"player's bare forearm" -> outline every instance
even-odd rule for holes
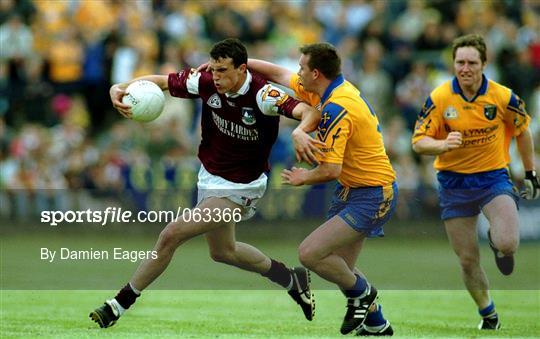
[[[341,175],[342,165],[340,164],[324,163],[324,162],[315,168],[309,171],[304,181],[304,184],[309,185],[314,184],[323,183],[335,180]]]
[[[254,71],[263,75],[264,77],[273,82],[284,86],[289,88],[289,83],[292,73],[292,72],[287,69],[267,61],[257,59],[253,59],[249,58],[247,63],[248,67]]]
[[[321,116],[320,112],[316,109],[302,102],[294,108],[292,113],[294,118],[301,120],[297,127],[304,131],[308,133],[315,130],[319,124]]]
[[[516,137],[516,141],[519,153],[523,163],[525,171],[531,171],[535,169],[535,165],[534,146],[532,135],[529,128],[527,129],[520,134],[520,135]]]
[[[282,171],[281,176],[285,184],[289,184],[295,186],[307,185],[323,183],[337,179],[341,173],[342,164],[322,163],[315,168],[310,170],[294,167],[289,170],[286,169]]]
[[[435,139],[429,136],[425,136],[416,142],[411,146],[416,153],[426,155],[438,155],[452,150],[461,147],[462,141],[461,133],[457,132],[450,132],[446,139]]]
[[[413,150],[418,154],[429,155],[439,155],[445,151],[444,144],[444,140],[440,140],[434,139],[430,137],[424,137],[412,145]]]

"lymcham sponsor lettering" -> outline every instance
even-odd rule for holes
[[[486,136],[478,138],[472,138],[466,139],[463,143],[463,147],[479,146],[482,145],[488,144],[495,141],[496,136],[494,135],[488,135],[490,136]]]
[[[490,134],[491,133],[498,129],[498,125],[494,125],[494,126],[484,128],[468,129],[462,131],[462,135],[465,137],[472,137]]]
[[[497,130],[500,127],[497,125],[493,125],[488,127],[480,128],[473,128],[461,130],[455,130],[451,128],[448,124],[445,124],[444,127],[446,132],[450,132],[454,131],[459,132],[464,136],[462,137],[475,137],[480,136],[487,135]]]

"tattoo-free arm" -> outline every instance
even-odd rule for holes
[[[523,181],[523,189],[520,193],[521,197],[528,200],[537,199],[540,197],[540,179],[535,170],[535,165],[534,146],[532,134],[528,128],[516,137],[517,146],[524,166],[525,173],[525,177]]]
[[[327,163],[323,162],[313,169],[309,170],[302,168],[293,167],[290,170],[284,169],[281,174],[284,183],[296,186],[323,183],[337,179],[341,173],[342,165],[340,164]]]
[[[451,150],[461,147],[462,143],[462,137],[460,132],[450,132],[446,139],[435,139],[429,136],[425,136],[412,145],[413,150],[417,153],[425,155],[438,155]]]
[[[292,112],[293,118],[300,120],[300,124],[296,127],[306,132],[312,132],[317,129],[317,127],[319,124],[321,116],[320,112],[316,109],[306,104],[306,103],[301,102],[297,105],[296,105]]]
[[[291,71],[283,67],[277,65],[273,63],[262,60],[249,58],[247,64],[249,69],[261,74],[270,81],[284,86],[289,87],[292,74]]]
[[[516,141],[519,153],[523,163],[525,171],[531,171],[535,169],[534,143],[533,142],[532,134],[529,128],[525,129],[520,135],[516,137]]]

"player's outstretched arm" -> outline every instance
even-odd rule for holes
[[[290,81],[293,72],[283,67],[277,65],[273,63],[262,60],[249,58],[247,64],[249,69],[261,74],[270,81],[288,87],[290,86]]]
[[[312,132],[316,130],[319,124],[321,118],[321,114],[318,110],[311,106],[310,106],[303,102],[301,102],[297,105],[296,105],[292,111],[292,115],[294,119],[300,120],[300,124],[296,127],[306,132]]]
[[[413,150],[417,153],[425,155],[438,155],[445,152],[461,147],[462,143],[462,137],[460,132],[450,132],[446,139],[435,139],[429,136],[425,136],[419,140],[415,142],[412,146]]]
[[[284,169],[281,174],[283,183],[295,186],[323,183],[337,179],[341,175],[342,165],[340,164],[327,163],[323,162],[315,168],[310,170],[303,168],[292,167],[290,170]]]
[[[130,108],[131,106],[123,103],[122,98],[127,94],[126,90],[129,85],[134,82],[138,80],[147,80],[153,82],[159,86],[163,91],[168,89],[168,75],[147,75],[135,78],[127,82],[112,85],[109,92],[111,100],[113,107],[117,109],[120,114],[127,118],[131,119],[132,113]]]
[[[516,137],[517,146],[524,166],[525,174],[524,184],[525,188],[521,193],[522,198],[527,199],[537,199],[540,195],[540,180],[535,170],[535,166],[534,145],[532,135],[529,128],[528,128]]]

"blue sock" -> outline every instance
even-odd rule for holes
[[[484,318],[488,317],[492,317],[497,316],[497,314],[495,310],[495,306],[493,301],[491,301],[491,302],[488,306],[483,309],[479,309],[479,314]]]
[[[369,312],[367,316],[365,321],[365,325],[370,327],[374,327],[383,325],[387,322],[383,315],[382,310],[382,306],[378,304],[376,304],[377,310],[374,312]]]
[[[368,285],[367,280],[366,280],[358,275],[356,275],[356,280],[355,284],[351,289],[347,290],[342,290],[344,294],[347,298],[354,298],[358,297],[363,294],[366,290]]]

